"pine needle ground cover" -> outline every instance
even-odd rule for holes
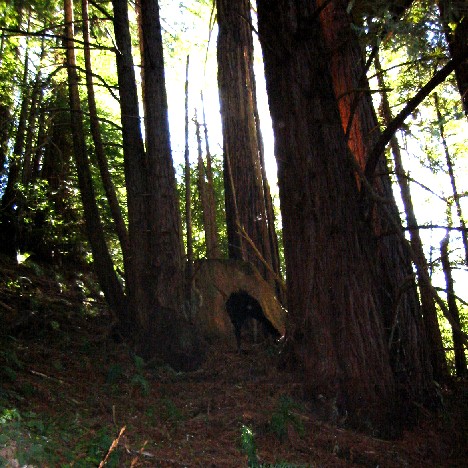
[[[436,415],[422,411],[414,427],[397,440],[381,440],[322,422],[315,418],[303,396],[299,377],[278,369],[281,348],[246,343],[244,354],[238,354],[235,347],[211,346],[207,362],[194,373],[177,373],[157,362],[145,362],[122,343],[117,342],[110,334],[112,321],[88,273],[82,275],[61,273],[32,263],[15,266],[3,262],[1,266],[0,299],[1,321],[8,324],[8,331],[2,334],[0,349],[0,466],[76,467],[100,466],[199,466],[228,467],[251,466],[301,467],[378,466],[390,467],[413,466],[467,466],[468,384],[462,381],[455,382],[450,388],[441,388],[446,407]]]

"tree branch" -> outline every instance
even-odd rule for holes
[[[382,156],[387,145],[391,138],[404,122],[405,120],[417,107],[432,91],[436,86],[443,82],[468,55],[468,47],[462,53],[452,59],[433,76],[420,90],[414,97],[410,99],[405,107],[389,124],[380,137],[369,154],[366,167],[365,174],[368,180],[372,179],[379,160]]]
[[[63,35],[47,33],[43,31],[26,31],[19,29],[15,28],[11,28],[1,27],[0,31],[7,33],[8,36],[29,36],[42,37],[56,39],[60,39],[64,41],[68,39]],[[106,46],[98,46],[94,45],[92,49],[101,50],[107,50],[115,52],[115,48]],[[75,38],[70,40],[74,42],[72,43],[84,45],[84,41]]]

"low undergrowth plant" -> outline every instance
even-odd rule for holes
[[[305,428],[298,412],[303,410],[302,405],[286,395],[282,395],[279,400],[275,410],[271,417],[269,428],[282,443],[285,440],[288,434],[288,427],[292,426],[299,436],[302,437],[305,435]]]
[[[245,425],[241,425],[241,447],[243,454],[247,455],[248,461],[248,466],[252,468],[257,468],[260,466],[259,464],[253,430],[249,427]]]

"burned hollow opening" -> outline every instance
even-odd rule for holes
[[[231,294],[226,301],[226,310],[234,327],[234,330],[238,351],[241,351],[241,336],[243,327],[249,319],[253,319],[260,323],[265,335],[266,336],[270,335],[276,338],[280,338],[280,334],[278,331],[266,317],[260,304],[256,299],[243,290],[240,290]]]

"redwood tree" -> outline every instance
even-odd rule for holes
[[[133,64],[127,5],[126,0],[113,0],[114,12],[114,27],[117,46],[117,62],[120,98],[129,219],[130,257],[130,270],[128,274],[128,291],[137,326],[138,349],[146,357],[158,355],[177,369],[193,369],[202,361],[201,343],[183,313],[183,275],[181,223],[177,200],[174,169],[172,163],[167,115],[167,100],[164,78],[164,63],[158,2],[154,0],[144,0],[140,1],[141,15],[140,49],[143,54],[144,98],[146,141],[146,152],[144,147],[141,132],[137,91]]]
[[[423,402],[431,392],[432,380],[426,340],[411,262],[411,258],[401,240],[401,223],[385,158],[381,157],[375,171],[369,181],[377,197],[364,186],[361,192],[377,243],[375,253],[381,272],[380,285],[385,305],[382,310],[392,365],[402,400],[414,399]],[[368,155],[380,135],[378,122],[374,110],[361,48],[347,9],[347,1],[339,0],[329,3],[320,0],[317,4],[326,5],[319,15],[325,40],[335,95],[338,103],[343,129],[348,140],[348,146],[361,171],[366,171]],[[434,308],[424,310],[428,330],[434,338],[433,364],[438,380],[446,377],[445,363],[440,351],[441,340],[437,341],[437,317]],[[417,263],[419,268],[424,269],[424,259]],[[379,196],[382,201],[375,201]]]
[[[246,0],[216,0],[219,30],[217,51],[218,61],[218,77],[223,133],[226,218],[230,257],[248,260],[255,264],[266,279],[272,280],[272,276],[265,264],[278,268],[279,262],[273,260],[276,250],[269,237],[267,209],[266,207],[258,137],[258,117],[256,113],[255,79],[253,69],[253,44],[251,28],[250,2]],[[260,260],[258,254],[251,246],[245,235],[251,240],[263,258],[264,262]]]
[[[382,312],[388,306],[380,286],[381,268],[375,256],[376,244],[373,230],[360,205],[360,196],[344,133],[325,51],[325,42],[318,17],[315,13],[316,2],[280,0],[258,0],[259,30],[264,56],[268,95],[274,130],[284,236],[290,322],[289,334],[294,353],[303,369],[307,393],[318,405],[327,407],[329,417],[342,418],[358,427],[386,431],[395,419],[395,381],[392,371]]]

